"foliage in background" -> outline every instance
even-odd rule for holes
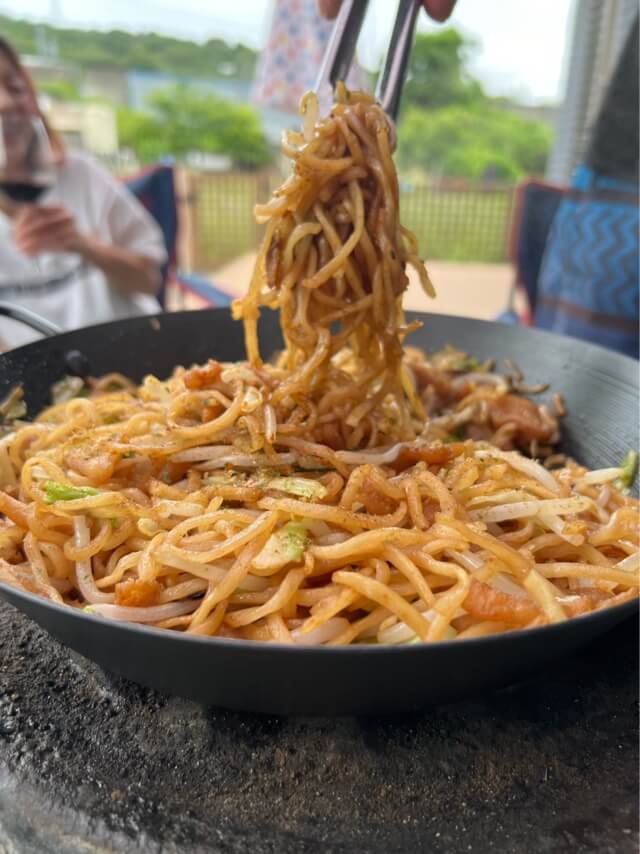
[[[118,132],[121,145],[132,149],[141,162],[151,162],[169,154],[179,159],[192,152],[229,155],[235,167],[257,168],[269,162],[271,154],[256,113],[250,106],[237,104],[211,95],[204,95],[182,85],[154,91],[148,100],[149,113],[122,107],[118,112]]]
[[[458,31],[449,28],[433,33],[419,33],[416,38],[410,61],[409,75],[403,91],[402,102],[404,107],[411,106],[426,109],[432,109],[455,104],[469,105],[485,102],[487,98],[480,83],[471,77],[465,68],[476,45],[473,41],[464,37]]]
[[[531,121],[491,105],[481,106],[450,106],[427,112],[413,107],[404,112],[398,135],[398,157],[401,167],[408,169],[418,167],[433,176],[457,176],[472,179],[517,180],[528,174],[543,174],[552,136],[551,129],[544,123]]]
[[[217,76],[235,79],[251,79],[254,73],[257,55],[255,51],[241,44],[231,45],[218,37],[202,43],[168,37],[154,33],[131,33],[120,30],[103,31],[53,27],[45,24],[36,24],[0,15],[0,33],[14,45],[20,53],[38,54],[39,41],[44,40],[60,59],[90,67],[100,66],[161,71],[207,77]]]
[[[467,69],[475,44],[451,28],[432,33],[419,33],[411,56],[409,77],[405,87],[399,129],[399,162],[404,171],[476,179],[516,180],[525,175],[543,173],[553,134],[547,124],[514,114],[504,99],[491,98]],[[250,79],[255,70],[256,53],[242,45],[232,46],[217,38],[201,44],[151,33],[104,32],[36,25],[0,15],[0,31],[23,53],[37,53],[43,42],[62,59],[83,66],[105,66],[126,69],[136,68],[199,76]],[[122,144],[132,149],[143,163],[168,154],[180,158],[193,151],[231,156],[235,166],[258,167],[269,161],[269,151],[254,110],[185,89],[173,88],[156,93],[149,101],[149,111],[118,110],[118,129]],[[53,80],[41,88],[56,100],[80,100],[74,84]]]
[[[432,34],[418,34],[410,63],[410,75],[403,94],[403,108],[399,130],[399,161],[404,170],[420,169],[431,175],[464,177],[471,179],[517,180],[527,174],[543,173],[553,134],[546,124],[524,118],[505,108],[504,99],[493,99],[486,95],[480,83],[471,76],[466,68],[474,44],[454,30],[448,29]]]
[[[39,92],[47,95],[55,101],[66,102],[77,102],[82,100],[77,84],[72,81],[64,79],[52,79],[54,80],[45,81],[38,85]]]

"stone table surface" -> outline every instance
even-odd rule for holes
[[[0,604],[0,853],[5,854],[67,854],[99,852],[303,852],[565,852],[636,852],[638,847],[637,620],[632,619],[579,654],[558,662],[538,677],[475,701],[425,710],[423,714],[390,718],[274,718],[205,708],[178,698],[169,698],[111,676],[66,649],[9,606]]]

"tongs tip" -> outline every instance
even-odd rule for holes
[[[394,24],[389,44],[376,88],[376,97],[385,111],[393,120],[397,118],[403,84],[412,44],[416,21],[420,6],[419,0],[399,0]],[[345,81],[354,56],[357,42],[368,6],[368,0],[343,0],[325,54],[318,78],[316,89],[320,95],[329,87],[332,92],[339,80]]]

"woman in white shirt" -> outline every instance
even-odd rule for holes
[[[36,115],[44,122],[57,163],[55,183],[41,196],[38,205],[22,205],[10,216],[0,210],[0,299],[21,305],[49,319],[65,330],[128,316],[158,312],[159,305],[155,297],[160,284],[160,269],[166,258],[162,234],[156,223],[135,198],[105,170],[85,154],[66,151],[59,137],[49,126],[39,109],[32,81],[12,47],[0,37],[0,114]],[[39,336],[12,320],[0,318],[0,342],[5,348],[18,346]]]

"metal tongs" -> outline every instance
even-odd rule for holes
[[[399,0],[393,30],[376,89],[376,98],[387,114],[395,121],[397,117],[402,89],[409,57],[413,42],[414,31],[417,17],[421,4],[418,0]],[[356,46],[368,5],[368,0],[343,0],[325,54],[316,85],[316,92],[321,93],[328,87],[333,91],[338,81],[345,81],[352,62]]]

